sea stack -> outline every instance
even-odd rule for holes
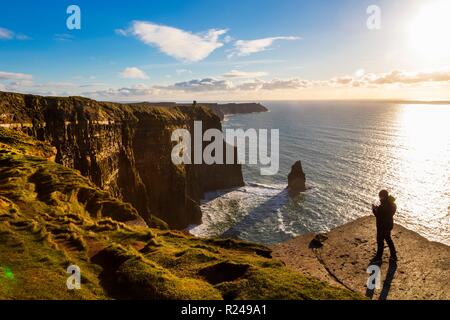
[[[298,161],[292,166],[291,171],[288,176],[288,190],[291,195],[294,195],[298,193],[306,191],[306,184],[305,186],[306,179],[305,174],[302,167],[301,161]]]

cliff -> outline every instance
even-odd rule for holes
[[[204,130],[211,128],[221,129],[220,119],[207,108],[199,107],[176,106],[171,108],[101,102],[79,97],[46,97],[0,92],[0,126],[20,130],[42,141],[46,141],[56,148],[56,162],[79,171],[82,175],[87,177],[100,188],[114,196],[132,204],[146,221],[150,222],[150,216],[154,215],[165,221],[173,228],[184,228],[191,224],[201,223],[200,199],[206,191],[236,187],[244,184],[240,165],[184,165],[176,166],[171,163],[171,151],[174,145],[171,141],[172,130],[179,128],[186,128],[192,132],[194,121],[202,121]]]
[[[266,112],[269,110],[262,105],[258,103],[228,103],[226,104],[201,104],[208,107],[212,110],[223,120],[226,115],[240,114],[257,113],[262,112]]]
[[[376,234],[374,217],[368,216],[337,228],[324,235],[307,234],[296,238],[288,242],[273,246],[273,256],[281,260],[291,269],[322,280],[334,285],[360,293],[371,299],[429,300],[427,299],[446,300],[450,299],[450,247],[445,245],[427,240],[418,234],[396,224],[393,231],[393,239],[398,251],[399,259],[397,263],[389,262],[389,250],[385,250],[381,272],[381,285],[379,289],[369,290],[366,285],[369,276],[367,269],[376,250]]]
[[[269,110],[260,103],[221,103],[223,104],[215,103],[198,103],[198,105],[207,107],[215,113],[222,120],[224,119],[225,115],[242,114],[266,112]],[[133,104],[133,105],[142,107],[143,106],[155,106],[162,107],[171,108],[179,106],[190,106],[186,104],[179,104],[172,102],[157,102],[155,103],[143,102]]]
[[[159,229],[148,227],[131,205],[113,197],[74,170],[53,162],[56,149],[46,142],[39,141],[20,132],[0,127],[0,299],[220,299],[357,299],[362,297],[349,290],[335,287],[323,282],[286,269],[280,261],[271,258],[271,251],[264,246],[240,241],[217,239],[199,239],[177,231],[161,230],[165,227],[161,221],[153,220],[153,224],[162,223]],[[81,271],[80,290],[67,290],[67,267],[77,265]]]

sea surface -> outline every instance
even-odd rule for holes
[[[371,204],[376,202],[379,189],[388,189],[397,200],[398,209],[396,222],[432,240],[450,245],[450,105],[398,104],[376,102],[265,102],[271,112],[229,116],[224,122],[224,128],[234,128],[279,129],[280,135],[279,144],[280,154],[278,175],[262,176],[257,165],[243,165],[246,187],[207,194],[202,204],[203,224],[190,229],[191,233],[201,237],[212,236],[231,237],[268,244],[275,244],[309,232],[323,232],[371,213]],[[293,198],[286,193],[287,175],[296,160],[301,160],[306,174],[308,191]]]

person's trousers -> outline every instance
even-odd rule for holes
[[[393,230],[385,229],[380,229],[382,230],[377,230],[377,252],[376,257],[381,258],[382,258],[384,249],[384,242],[386,241],[387,244],[390,250],[390,253],[392,257],[396,257],[396,249],[393,241],[391,237],[391,231]]]

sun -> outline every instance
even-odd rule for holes
[[[435,0],[429,1],[421,7],[413,17],[408,22],[407,28],[409,47],[411,58],[420,63],[426,62],[432,65],[444,64],[449,63],[450,51],[450,43],[449,39],[450,29],[450,0]]]

